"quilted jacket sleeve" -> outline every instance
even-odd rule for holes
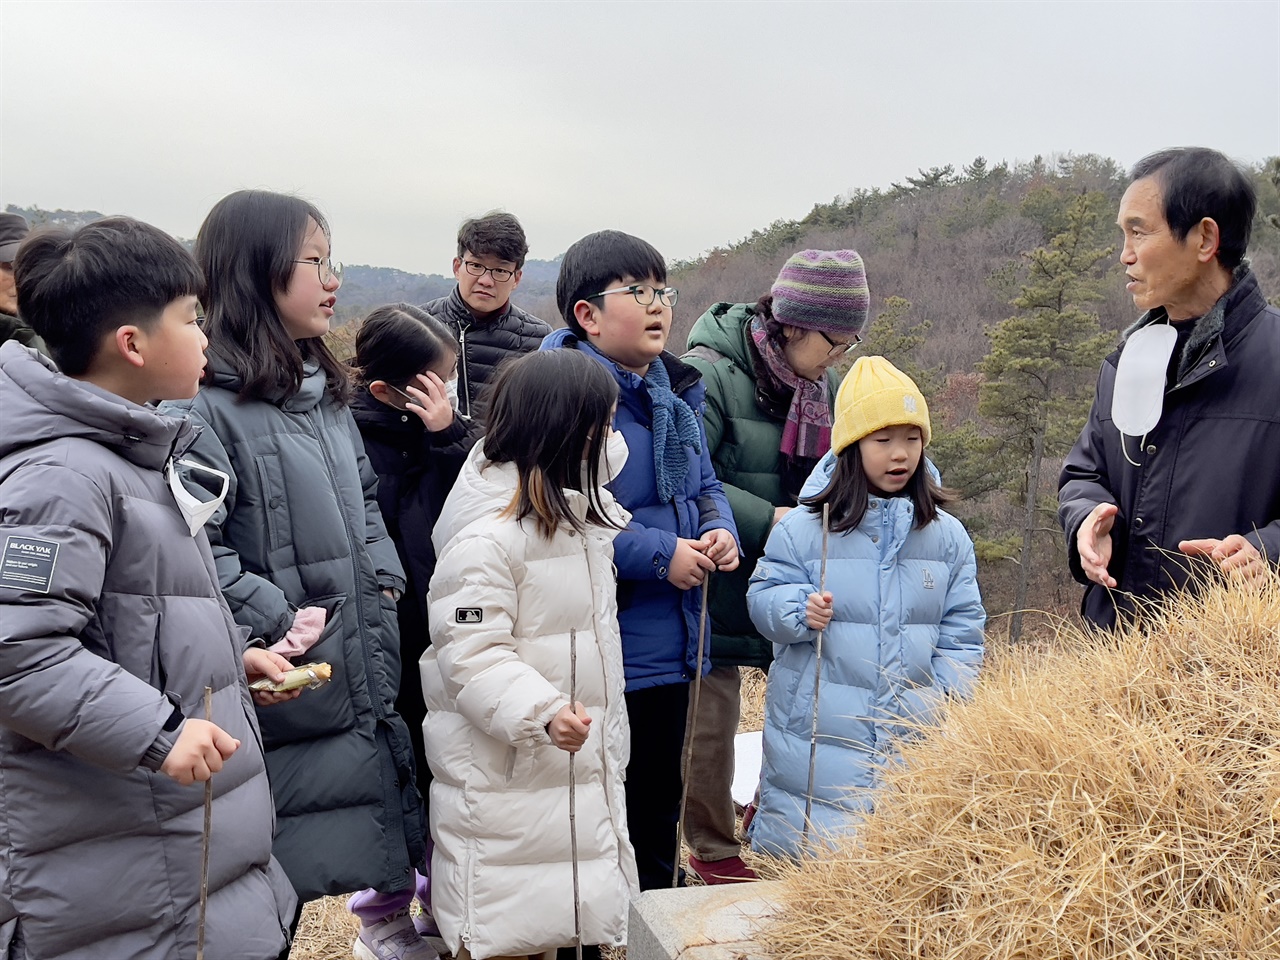
[[[966,697],[976,681],[984,658],[984,632],[986,617],[978,587],[975,552],[972,543],[961,529],[959,561],[952,566],[938,644],[933,656],[932,665],[936,686],[945,694]]]
[[[791,529],[806,518],[802,512],[793,511],[774,527],[766,543],[765,552],[752,575],[747,594],[747,605],[752,622],[764,637],[777,644],[785,644],[814,641],[816,634],[807,624],[805,609],[809,594],[817,592],[817,586],[809,582],[809,574],[794,541]]]
[[[393,542],[387,534],[377,499],[378,478],[364,450],[363,441],[350,410],[345,409],[343,415],[349,427],[361,482],[365,514],[365,545],[374,564],[379,588],[392,588],[402,593],[406,586],[404,570]]]
[[[0,583],[0,724],[50,750],[65,751],[107,770],[126,773],[135,769],[175,708],[161,692],[115,663],[93,653],[78,638],[98,614],[97,606],[112,545],[112,517],[109,497],[93,481],[67,468],[43,466],[38,469],[18,469],[0,484],[0,538],[6,545],[17,539],[56,547],[46,591]]]
[[[1059,482],[1059,521],[1064,530],[1070,570],[1076,580],[1086,585],[1090,583],[1083,570],[1076,542],[1077,532],[1090,512],[1101,503],[1117,503],[1107,469],[1105,446],[1097,392],[1085,427],[1064,463]],[[1097,389],[1099,393],[1105,389],[1101,374]]]
[[[439,559],[431,584],[429,611],[431,635],[446,693],[456,701],[460,713],[487,735],[516,746],[551,743],[544,727],[569,700],[548,679],[519,657],[513,633],[517,612],[517,591],[508,556],[500,545],[488,537],[461,537],[454,540]]]

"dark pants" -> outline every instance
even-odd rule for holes
[[[625,696],[631,730],[631,753],[626,782],[627,819],[630,838],[635,849],[640,889],[645,890],[671,887],[674,860],[678,855],[677,827],[681,794],[681,765],[688,708],[689,683],[676,683],[627,692]]]

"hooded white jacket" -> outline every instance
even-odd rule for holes
[[[549,541],[530,523],[499,516],[517,491],[516,466],[487,462],[478,444],[462,470],[433,533],[438,559],[428,596],[432,646],[420,661],[428,717],[424,724],[427,758],[431,767],[432,907],[443,937],[454,955],[464,943],[474,958],[534,953],[570,944],[575,936],[569,815],[569,754],[553,746],[544,727],[569,700],[572,648],[576,646],[576,696],[592,717],[589,738],[575,759],[577,840],[584,944],[624,944],[629,899],[638,893],[634,855],[627,833],[623,781],[630,749],[611,542],[617,531],[590,525],[584,537],[563,525]],[[601,502],[622,527],[630,516],[602,489]],[[587,497],[566,490],[574,513],[585,519]]]

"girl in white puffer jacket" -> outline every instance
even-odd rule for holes
[[[493,386],[487,436],[473,451],[432,533],[438,559],[428,598],[432,646],[420,662],[428,715],[424,726],[427,756],[435,779],[431,786],[433,909],[443,937],[455,957],[484,959],[551,955],[574,940],[575,930],[569,810],[569,755],[575,754],[576,824],[583,944],[624,944],[629,898],[638,892],[634,858],[626,827],[623,781],[629,742],[611,541],[630,518],[603,487],[622,468],[627,448],[610,426],[617,397],[616,383],[598,363],[572,350],[532,353],[506,366]],[[576,670],[576,705],[570,702],[571,671]]]

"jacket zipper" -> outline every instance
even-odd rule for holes
[[[465,323],[459,322],[459,335],[461,362],[461,378],[466,404],[465,417],[472,418],[472,403],[469,372],[466,335],[471,324],[469,319]]]
[[[340,509],[344,514],[343,527],[348,543],[353,575],[353,591],[360,634],[360,647],[366,670],[366,682],[375,719],[381,721],[385,719],[381,698],[369,650],[369,645],[364,636],[365,627],[358,555],[349,525],[345,521],[345,505],[325,436],[315,408],[307,411],[308,420],[313,422],[313,429],[318,441],[333,490]]]

